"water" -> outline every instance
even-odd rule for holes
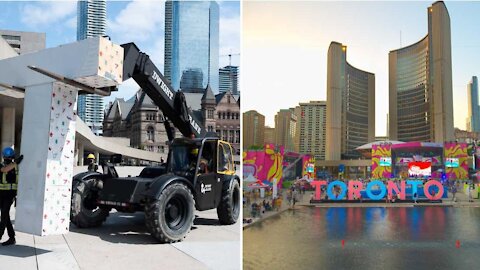
[[[364,208],[356,207],[345,208],[341,207],[324,208],[306,207],[288,211],[245,229],[243,233],[244,269],[414,269],[480,269],[480,208],[435,207],[397,207],[393,208],[373,207]]]

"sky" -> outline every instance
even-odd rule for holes
[[[376,101],[376,136],[386,135],[386,130],[388,107],[388,55],[389,51],[415,43],[427,35],[427,8],[435,1],[421,2],[287,2],[247,2],[243,4],[242,37],[242,111],[256,110],[266,116],[266,125],[274,127],[274,116],[279,109],[294,107],[300,102],[307,102],[311,100],[326,100],[326,71],[328,47],[331,41],[337,41],[347,46],[347,61],[356,68],[375,73]],[[445,1],[451,23],[454,126],[465,130],[467,112],[467,85],[473,76],[480,76],[480,2],[457,2]]]
[[[149,54],[156,65],[162,72],[164,67],[164,0],[136,0],[134,1],[107,1],[107,33],[113,42],[119,44],[130,42],[135,42],[141,50]],[[76,41],[77,13],[77,1],[0,1],[0,8],[2,15],[0,19],[0,29],[40,32],[46,32],[46,44],[47,48]],[[218,1],[220,13],[220,53],[219,66],[223,67],[229,64],[228,54],[240,53],[240,3],[236,1]],[[130,78],[120,86],[119,91],[104,99],[107,103],[117,97],[128,99],[133,96],[140,87]],[[232,55],[232,65],[240,65],[240,56]]]

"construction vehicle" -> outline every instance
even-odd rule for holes
[[[180,242],[192,228],[195,216],[195,209],[202,211],[216,208],[220,224],[236,224],[240,211],[240,182],[233,160],[234,151],[229,143],[220,140],[217,135],[207,133],[188,108],[182,91],[174,91],[150,59],[148,55],[140,51],[134,43],[123,44],[124,52],[124,64],[123,79],[133,78],[160,109],[165,117],[165,126],[169,142],[169,152],[166,164],[162,166],[144,168],[139,177],[119,177],[113,165],[122,161],[122,155],[113,155],[109,161],[102,164],[104,173],[94,172],[84,172],[74,176],[71,209],[71,222],[81,228],[100,226],[106,220],[112,208],[122,212],[144,211],[146,226],[151,235],[163,243]],[[183,138],[175,138],[175,132],[170,122],[182,133]]]

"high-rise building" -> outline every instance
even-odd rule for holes
[[[180,82],[180,89],[184,92],[199,93],[203,93],[205,89],[204,87],[203,89],[203,73],[201,69],[195,68],[197,69],[187,69],[183,71]]]
[[[77,40],[81,40],[93,37],[102,36],[106,35],[106,0],[79,0],[77,6]],[[78,115],[90,128],[94,133],[98,135],[102,134],[104,113],[104,104],[102,96],[94,94],[89,94],[87,95],[80,95],[78,99],[77,108]]]
[[[270,127],[266,126],[265,125],[264,132],[264,144],[275,144],[275,128]],[[245,132],[245,129],[243,129],[243,132]]]
[[[242,124],[243,132],[243,149],[247,149],[252,146],[263,146],[265,141],[264,133],[265,131],[265,116],[261,114],[254,110],[251,110],[243,113],[243,126]]]
[[[228,66],[221,68],[219,71],[219,90],[222,94],[222,92],[230,91],[234,94],[238,94],[238,90],[239,88],[238,84],[239,82],[238,78],[239,72],[239,67],[237,66]]]
[[[326,132],[326,101],[311,101],[308,103],[300,103],[296,110],[297,122],[297,133],[296,140],[298,143],[298,152],[304,154],[309,154],[314,156],[316,160],[325,160]]]
[[[373,141],[375,137],[375,74],[364,71],[354,67],[347,62],[346,57],[347,47],[337,42],[331,42],[328,52],[327,69],[326,140],[325,156],[326,160],[356,159],[360,157],[360,153],[354,149],[360,146]]]
[[[428,20],[428,34],[417,43],[389,52],[389,139],[401,141],[420,141],[441,143],[454,139],[453,112],[452,83],[451,40],[449,14],[444,3],[439,1],[427,8]]]
[[[0,35],[17,53],[21,55],[27,53],[34,52],[40,50],[45,49],[46,43],[46,37],[45,33],[29,32],[18,31],[6,30],[0,30]]]
[[[281,109],[275,116],[275,144],[282,146],[284,146],[286,151],[295,151],[295,142],[296,130],[297,118],[294,112],[293,108],[289,109]]]
[[[468,110],[467,127],[467,131],[472,132],[480,132],[480,109],[478,97],[478,81],[476,76],[473,76],[471,81],[470,82],[467,86],[468,102]]]
[[[102,36],[106,35],[106,0],[80,0],[77,4],[77,40],[82,40],[93,37]]]
[[[202,88],[204,89],[209,85],[214,93],[219,93],[219,9],[218,4],[214,1],[172,1],[168,0],[165,4],[165,62],[164,75],[168,79],[175,90],[179,89],[182,75],[185,70],[191,69],[200,70],[203,75]]]

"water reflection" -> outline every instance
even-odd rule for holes
[[[286,212],[244,230],[244,269],[422,269],[475,269],[478,265],[478,252],[480,248],[480,208],[422,207],[405,207],[391,208],[375,207],[363,208],[355,207],[347,208],[336,207],[332,208],[302,208]],[[460,248],[455,247],[456,239],[462,243]],[[341,240],[345,240],[345,245],[342,249]]]

